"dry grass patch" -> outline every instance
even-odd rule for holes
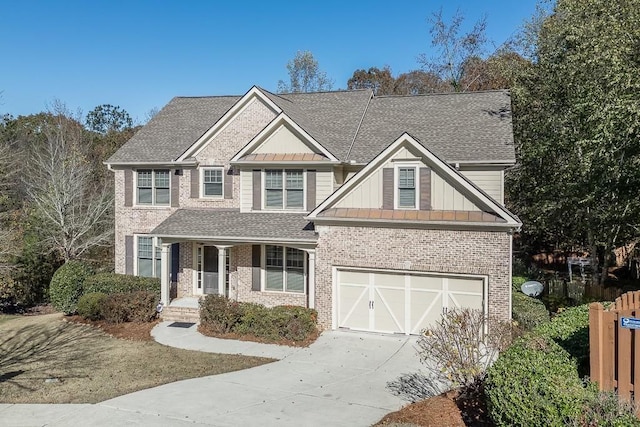
[[[0,322],[0,403],[95,403],[125,394],[179,380],[217,374],[244,369],[272,362],[272,359],[245,356],[204,353],[167,347],[151,341],[146,342],[117,339],[92,326],[65,322],[59,313],[41,316],[17,317]]]

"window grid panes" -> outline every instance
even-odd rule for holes
[[[169,170],[139,170],[137,173],[137,203],[141,205],[169,205],[170,201],[170,174]]]
[[[277,246],[267,245],[265,248],[265,290],[270,291],[278,291],[304,293],[304,275],[305,257],[303,251],[293,248],[288,248]]]
[[[398,168],[398,206],[402,208],[416,208],[416,203],[415,198],[416,194],[415,181],[415,176],[416,168]]]
[[[216,168],[214,169],[204,169],[203,174],[203,183],[204,187],[203,195],[211,197],[221,197],[223,194],[223,168]]]
[[[280,209],[300,209],[304,207],[304,175],[303,170],[265,170],[265,205],[267,208]]]
[[[137,242],[137,268],[139,276],[148,277],[159,277],[161,270],[161,254],[162,252],[160,240],[152,237],[139,236]]]

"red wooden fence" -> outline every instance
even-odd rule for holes
[[[601,303],[590,303],[589,314],[590,370],[590,377],[592,381],[596,382],[601,390],[616,390],[620,398],[630,401],[640,401],[640,329],[633,329],[620,326],[622,317],[636,318],[640,317],[640,291],[626,293],[617,298],[612,306],[605,310]]]

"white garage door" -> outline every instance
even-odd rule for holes
[[[338,327],[360,330],[390,333],[419,334],[421,330],[439,320],[445,311],[455,308],[473,308],[483,310],[485,301],[484,279],[475,277],[445,276],[425,273],[421,274],[413,272],[386,272],[371,270],[337,270]]]

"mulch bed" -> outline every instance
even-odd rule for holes
[[[294,341],[282,339],[283,340],[271,340],[251,335],[244,335],[233,333],[218,333],[199,324],[198,331],[206,336],[224,339],[231,339],[235,340],[256,342],[266,344],[286,345],[292,347],[307,347],[311,344],[316,341],[320,334],[321,333],[317,330],[305,340],[301,341]]]
[[[116,324],[103,321],[92,321],[77,315],[73,316],[66,316],[64,320],[75,323],[89,325],[101,329],[106,333],[116,338],[138,341],[153,341],[150,331],[158,324],[160,320],[145,323],[127,322]]]

